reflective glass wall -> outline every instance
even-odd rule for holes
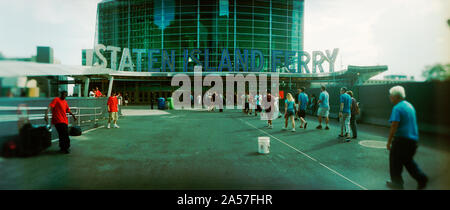
[[[133,49],[157,49],[160,53],[155,53],[157,61],[153,63],[153,68],[160,68],[162,49],[169,51],[175,50],[176,56],[175,71],[183,71],[184,55],[186,48],[191,52],[195,49],[199,50],[196,54],[200,63],[210,71],[216,71],[219,65],[224,47],[228,49],[233,67],[235,49],[240,49],[243,55],[245,49],[259,49],[264,56],[264,66],[262,71],[271,71],[271,52],[275,50],[292,51],[297,52],[303,50],[303,26],[304,0],[189,0],[115,0],[105,0],[98,4],[97,25],[97,43]],[[148,71],[148,56],[142,56],[142,71]],[[192,72],[195,61],[189,63],[189,68]],[[280,66],[285,65],[283,58]],[[243,70],[241,65],[238,72]],[[108,53],[104,54],[109,59]],[[132,58],[135,62],[136,55]]]

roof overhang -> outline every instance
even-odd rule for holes
[[[106,68],[87,66],[76,66],[57,64],[45,64],[30,62],[4,61],[0,61],[0,77],[20,77],[25,76],[29,77],[48,76],[63,76],[78,77],[101,78],[107,78],[111,76],[123,78],[144,78],[165,77],[169,78],[179,74],[184,74],[188,76],[193,76],[197,73],[191,72],[146,72],[124,71],[118,71]],[[303,80],[337,80],[347,79],[351,80],[356,79],[366,80],[380,73],[388,70],[388,66],[348,66],[348,68],[340,71],[319,73],[287,73],[265,72],[202,72],[201,76],[210,75],[224,76],[231,75],[235,75],[239,74],[246,75],[252,74],[256,76],[265,75],[269,77],[272,76],[279,76],[279,78],[289,78]]]

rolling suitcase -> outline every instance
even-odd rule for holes
[[[19,137],[16,143],[17,147],[17,156],[27,157],[36,155],[51,146],[51,127],[48,125],[37,125],[25,124],[21,129],[19,133]]]

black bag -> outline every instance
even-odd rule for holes
[[[69,135],[72,136],[80,136],[82,135],[82,131],[80,127],[78,126],[74,126],[70,127],[69,131]]]
[[[17,148],[17,155],[25,157],[29,156],[33,156],[38,154],[42,151],[46,149],[51,146],[51,127],[48,125],[36,125],[26,124],[20,129],[18,141],[16,142]]]

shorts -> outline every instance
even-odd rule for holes
[[[245,110],[248,110],[249,108],[249,103],[245,103]]]
[[[109,112],[109,119],[115,121],[119,120],[118,119],[118,112]]]
[[[329,108],[321,107],[319,107],[317,113],[318,116],[324,117],[328,117],[329,113]]]
[[[304,118],[306,117],[306,110],[299,110],[298,115],[299,117]]]
[[[292,110],[287,110],[286,117],[294,116],[295,114],[296,113]]]

